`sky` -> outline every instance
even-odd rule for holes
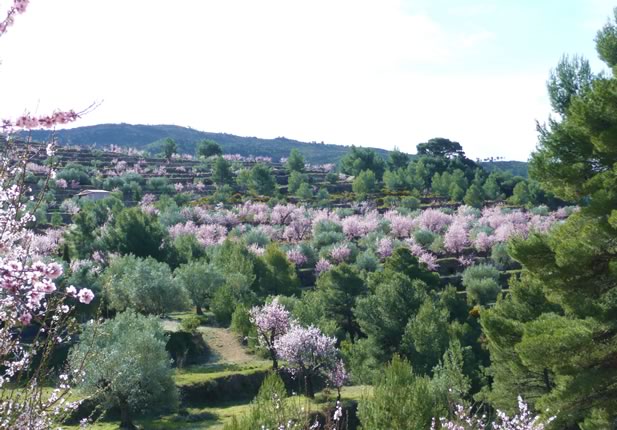
[[[469,158],[501,157],[525,161],[537,144],[536,121],[545,121],[551,112],[545,88],[548,75],[564,53],[587,56],[596,71],[603,67],[596,57],[593,39],[598,29],[606,23],[616,3],[604,0],[32,0],[28,10],[0,40],[0,118],[13,118],[25,112],[46,114],[55,109],[83,109],[95,103],[97,107],[78,121],[76,127],[102,123],[175,124],[200,130],[266,138],[282,136],[298,140],[385,148],[414,153],[416,145],[433,137],[444,137],[461,143]],[[0,10],[8,8],[11,0],[0,0]]]

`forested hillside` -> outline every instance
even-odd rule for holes
[[[98,148],[108,147],[114,145],[125,148],[133,148],[155,152],[160,152],[162,141],[167,138],[173,139],[178,146],[180,153],[195,154],[197,143],[205,139],[213,140],[220,145],[225,153],[246,156],[266,156],[278,161],[282,157],[286,157],[293,148],[301,150],[308,162],[319,164],[337,162],[350,148],[345,146],[320,143],[307,143],[281,137],[270,139],[265,139],[254,137],[242,137],[229,134],[205,132],[189,128],[172,125],[101,124],[99,125],[60,130],[56,133],[60,144],[87,146],[94,145]],[[33,132],[34,140],[44,141],[49,137],[45,132]],[[375,149],[381,156],[386,156],[387,150]]]
[[[225,154],[238,154],[245,157],[254,156],[271,157],[274,161],[286,157],[292,149],[298,149],[304,156],[307,162],[315,164],[336,163],[352,149],[346,146],[313,142],[309,143],[281,137],[273,139],[266,139],[254,137],[244,137],[223,133],[202,132],[191,128],[171,125],[98,124],[99,125],[59,130],[55,133],[60,144],[93,147],[99,149],[108,148],[113,145],[123,148],[132,148],[149,151],[154,154],[161,152],[164,140],[171,137],[178,146],[178,152],[186,154],[195,154],[198,143],[204,140],[211,140],[219,144]],[[527,167],[525,162],[507,161],[493,161],[480,163],[489,172],[496,170],[509,171],[516,176],[527,177]],[[44,131],[32,131],[32,138],[36,141],[44,141],[49,137],[49,133]],[[388,151],[381,149],[373,148],[383,159],[387,157]]]

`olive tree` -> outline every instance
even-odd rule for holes
[[[187,293],[179,282],[175,282],[168,264],[158,262],[152,258],[140,259],[129,255],[114,259],[105,272],[104,277],[105,292],[108,304],[111,308],[120,311],[131,308],[140,313],[154,315],[163,315],[172,311],[185,309],[189,306]]]
[[[166,337],[158,319],[137,314],[131,311],[119,314],[113,319],[100,323],[89,323],[85,328],[78,343],[72,349],[69,356],[69,366],[77,368],[84,363],[83,376],[79,388],[84,392],[93,395],[105,409],[117,407],[120,412],[122,429],[136,429],[133,420],[136,414],[155,411],[160,412],[178,407],[178,393],[173,381],[170,356],[165,349]]]
[[[187,292],[193,304],[196,308],[196,313],[199,315],[203,313],[202,308],[209,305],[217,289],[225,283],[225,278],[223,274],[213,266],[202,260],[188,263],[181,266],[173,272],[176,280]]]

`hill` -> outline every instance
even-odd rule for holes
[[[528,177],[528,163],[520,161],[487,161],[478,163],[488,172],[497,171],[506,171],[511,173],[515,176],[520,176],[526,178]]]
[[[196,144],[205,139],[210,139],[220,144],[225,153],[247,156],[265,156],[277,161],[282,157],[287,157],[292,148],[300,150],[308,162],[315,164],[336,163],[351,149],[347,146],[312,142],[308,143],[282,137],[267,139],[252,137],[245,137],[224,133],[206,132],[174,125],[136,125],[124,123],[120,124],[103,124],[59,130],[56,133],[59,143],[65,145],[87,146],[102,149],[111,145],[150,151],[152,153],[158,153],[163,140],[170,137],[175,140],[181,153],[195,154]],[[510,171],[513,175],[527,177],[527,163],[518,161],[493,161],[489,162],[480,162],[481,166],[489,172],[496,170]],[[36,141],[46,141],[50,134],[46,131],[32,131],[32,138]],[[389,151],[372,147],[380,155],[386,159]]]
[[[338,162],[351,148],[346,146],[320,143],[308,143],[281,137],[273,139],[265,139],[254,137],[244,137],[223,133],[204,132],[190,128],[172,125],[136,125],[124,124],[103,124],[69,129],[57,130],[57,136],[59,143],[67,145],[92,146],[99,148],[107,147],[113,144],[122,147],[130,147],[143,150],[149,150],[154,153],[159,152],[159,147],[163,139],[170,138],[175,140],[181,153],[194,154],[197,143],[205,139],[211,139],[220,144],[225,153],[238,154],[245,156],[268,156],[277,161],[282,157],[287,157],[292,148],[296,148],[302,152],[308,162],[318,164]],[[48,137],[48,132],[42,131],[33,131],[33,140],[45,141]],[[387,157],[388,151],[382,149],[372,148],[383,157]]]

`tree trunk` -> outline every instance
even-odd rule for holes
[[[315,396],[312,378],[312,374],[304,372],[305,385],[306,393],[307,397],[313,399]]]
[[[202,306],[196,305],[196,314],[199,315],[203,315],[203,311],[201,307]]]
[[[273,347],[270,350],[270,354],[273,364],[273,369],[274,371],[278,371],[278,361],[276,357],[276,352]]]
[[[123,398],[119,405],[121,418],[120,429],[127,430],[136,430],[136,428],[132,421],[128,404]]]

